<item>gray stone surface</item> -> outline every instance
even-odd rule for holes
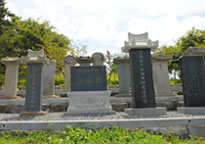
[[[193,115],[205,115],[205,107],[179,107],[181,108],[177,108],[177,111],[180,113],[188,114]]]
[[[94,52],[92,56],[93,66],[103,66],[103,64],[105,60],[105,58],[103,54],[99,52],[96,52],[95,54]]]
[[[104,66],[81,66],[77,67],[71,67],[71,91],[98,91],[107,90],[106,72],[106,67]]]
[[[93,61],[91,57],[87,56],[79,56],[81,57],[76,57],[77,64],[78,62],[80,66],[90,66],[92,62]]]
[[[185,106],[188,107],[200,107],[205,106],[205,89],[204,91],[205,85],[205,71],[204,60],[202,56],[183,56],[180,61],[181,70],[182,76],[183,90]]]
[[[74,92],[68,92],[68,95],[70,99],[69,106],[65,115],[79,115],[96,114],[111,114],[115,113],[112,110],[111,105],[110,107],[109,97],[111,93],[110,91],[78,91]]]

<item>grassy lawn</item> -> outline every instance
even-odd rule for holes
[[[21,132],[0,132],[0,144],[75,144],[85,144],[83,143],[92,144],[122,144],[126,143],[133,144],[201,144],[205,143],[205,142],[202,138],[198,138],[191,136],[187,139],[180,139],[176,136],[173,136],[171,133],[167,136],[165,136],[157,134],[150,134],[141,130],[129,130],[127,129],[125,130],[115,126],[111,129],[97,129],[87,130],[79,128],[75,128],[75,129],[69,127],[59,131],[46,130],[44,131]]]

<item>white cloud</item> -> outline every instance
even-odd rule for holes
[[[48,20],[57,28],[58,32],[62,33],[71,38],[80,42],[85,45],[88,45],[89,54],[92,54],[93,52],[100,51],[104,53],[109,50],[113,53],[120,53],[121,47],[127,39],[127,35],[128,31],[134,33],[143,33],[147,31],[151,40],[159,40],[160,44],[171,44],[180,36],[184,34],[194,26],[200,29],[205,29],[205,10],[204,8],[205,0],[171,0],[130,0],[105,0],[101,1],[93,0],[28,0],[7,0],[8,7],[15,13],[25,18],[31,17],[36,18],[40,18],[42,20]]]

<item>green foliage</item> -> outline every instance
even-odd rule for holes
[[[169,82],[171,85],[178,84],[182,84],[182,81],[179,79],[170,79]]]
[[[59,75],[55,75],[55,85],[60,86],[64,87],[62,86],[64,86],[64,76]]]
[[[9,144],[13,143],[20,144],[39,143],[39,144],[43,143],[56,144],[62,144],[69,143],[73,144],[76,143],[80,143],[85,144],[83,143],[102,144],[117,144],[121,143],[142,144],[170,144],[168,143],[177,144],[184,144],[188,143],[195,144],[201,143],[199,144],[205,143],[203,139],[204,138],[199,138],[191,136],[190,137],[189,139],[179,139],[179,137],[175,136],[171,133],[167,136],[150,134],[141,130],[134,130],[122,129],[116,126],[114,126],[114,127],[110,129],[106,128],[102,129],[97,129],[87,130],[79,128],[74,128],[68,127],[63,130],[54,131],[50,130],[40,131],[33,131],[24,133],[20,132],[14,134],[9,132],[1,132],[0,135],[0,140],[1,138],[0,144],[5,144],[5,143]]]

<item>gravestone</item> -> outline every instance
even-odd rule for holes
[[[183,89],[184,98],[185,108],[178,108],[178,112],[181,112],[189,114],[196,114],[198,115],[203,114],[204,116],[205,112],[205,86],[205,71],[204,60],[203,56],[205,56],[205,50],[202,48],[190,48],[185,51],[183,55],[183,56],[180,60],[181,74]]]
[[[34,51],[33,53],[34,53],[33,55],[29,55],[26,57],[24,57],[22,58],[25,63],[27,63],[26,82],[26,92],[25,103],[25,107],[24,112],[23,112],[19,115],[39,115],[47,113],[42,111],[41,110],[41,104],[42,86],[42,67],[44,63],[45,65],[48,61],[46,57],[35,55],[35,53],[39,53]]]
[[[90,66],[92,62],[92,58],[88,56],[78,56],[80,57],[76,57],[77,64],[78,62],[80,66]]]
[[[131,82],[129,81],[131,81],[130,74],[130,70],[129,61],[128,57],[118,57],[120,58],[115,58],[113,62],[116,64],[117,64],[118,77],[119,89],[119,94],[116,96],[118,97],[131,96],[130,91],[130,86]]]
[[[152,62],[150,49],[156,49],[158,45],[158,41],[152,42],[148,37],[148,33],[140,34],[139,35],[128,33],[128,37],[129,41],[127,43],[125,40],[125,46],[121,48],[123,52],[129,52],[129,56],[131,72],[132,86],[132,109],[125,109],[125,110],[128,114],[137,115],[147,116],[144,111],[150,111],[151,108],[153,110],[152,115],[149,117],[153,117],[166,114],[166,109],[161,109],[155,108],[155,99],[153,83],[152,66]]]
[[[55,60],[51,60],[48,64],[44,64],[42,70],[42,98],[59,98],[59,96],[56,96],[55,93],[55,65],[56,61]]]
[[[70,55],[69,55],[64,58],[65,68],[65,87],[63,88],[70,90],[71,88],[71,66],[74,66],[76,64],[76,60],[75,57],[74,57]]]
[[[110,107],[109,97],[111,93],[110,91],[107,91],[106,72],[106,67],[104,66],[79,66],[77,67],[71,67],[71,91],[67,93],[68,96],[70,101],[69,106],[65,115],[73,116],[74,115],[104,115],[111,114],[115,113],[112,110],[111,105]]]
[[[105,60],[105,58],[103,54],[99,52],[97,52],[92,55],[93,66],[103,66],[103,64]]]
[[[76,67],[71,67],[71,91],[102,91],[107,89],[106,72],[106,67],[104,66],[80,66]]]
[[[168,70],[168,62],[172,57],[168,55],[153,55],[152,57],[153,73],[153,78],[155,93],[156,96],[171,96],[172,94],[170,87],[169,81]]]
[[[8,58],[4,58],[0,61],[5,65],[6,65],[5,83],[5,85],[3,89],[3,94],[4,95],[0,96],[0,99],[12,99],[21,98],[17,96],[16,97],[17,89],[18,77],[19,65],[22,63],[20,58],[10,58],[6,57]]]

